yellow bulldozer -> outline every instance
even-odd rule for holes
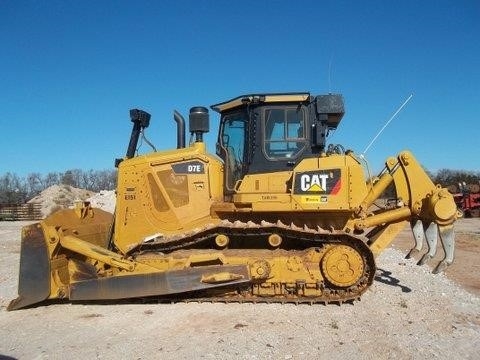
[[[364,158],[338,145],[326,144],[327,135],[339,125],[344,113],[343,96],[336,94],[314,96],[307,93],[268,93],[244,95],[210,107],[221,116],[215,155],[208,153],[203,137],[209,130],[209,110],[200,106],[191,108],[189,115],[190,143],[186,145],[185,120],[178,111],[173,112],[177,125],[177,149],[139,154],[137,146],[150,122],[150,113],[136,109],[129,111],[133,127],[125,158],[116,160],[118,175],[115,211],[113,215],[82,202],[71,209],[60,210],[40,222],[24,227],[22,233],[18,298],[11,302],[8,309],[14,310],[53,299],[68,299],[72,301],[106,301],[141,298],[175,301],[179,300],[214,301],[340,303],[357,299],[372,285],[376,270],[375,257],[385,249],[406,224],[411,224],[416,244],[408,256],[412,256],[421,251],[425,239],[430,250],[418,262],[423,264],[435,255],[438,236],[443,244],[445,257],[433,271],[440,272],[454,261],[454,222],[460,216],[452,196],[446,189],[434,185],[414,156],[408,150],[386,160],[384,169],[375,178],[366,175]],[[393,202],[382,202],[383,191],[394,186],[396,195]]]

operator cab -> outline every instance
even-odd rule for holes
[[[331,130],[336,129],[344,113],[344,105],[342,96],[336,94],[322,95],[313,97],[308,93],[284,93],[282,94],[262,94],[244,95],[222,103],[212,105],[211,109],[219,113],[221,117],[216,152],[224,160],[225,168],[225,184],[228,192],[234,192],[236,182],[248,174],[282,171],[289,171],[304,158],[316,156],[325,150],[326,138]]]

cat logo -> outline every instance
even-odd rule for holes
[[[311,175],[307,174],[302,174],[300,177],[300,187],[302,191],[307,192],[322,192],[326,191],[327,185],[327,180],[329,176],[326,174],[315,174]]]
[[[324,170],[303,172],[296,173],[295,175],[294,194],[328,194],[335,195],[340,191],[341,185],[341,173],[340,169],[332,169],[328,170]]]

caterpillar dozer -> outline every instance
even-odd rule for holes
[[[327,135],[337,128],[344,114],[343,96],[336,94],[314,96],[307,93],[247,94],[210,107],[221,116],[215,155],[208,153],[203,137],[209,130],[209,110],[201,105],[190,109],[189,120],[190,143],[185,142],[185,120],[179,112],[173,111],[177,125],[177,149],[139,154],[137,146],[150,122],[150,114],[137,108],[130,111],[133,128],[125,157],[115,160],[118,171],[115,211],[113,215],[84,202],[71,209],[60,210],[43,220],[22,229],[18,298],[9,303],[9,311],[54,299],[67,299],[71,301],[110,301],[139,298],[171,301],[190,300],[203,301],[340,303],[357,299],[372,285],[376,270],[375,259],[408,223],[412,228],[416,245],[408,256],[421,252],[425,239],[429,249],[418,262],[422,265],[435,255],[438,236],[442,242],[445,255],[433,272],[440,272],[454,261],[454,222],[460,216],[452,196],[446,189],[434,185],[412,153],[405,151],[386,160],[384,168],[377,177],[367,176],[365,159],[339,145],[327,144]],[[381,197],[385,190],[394,187],[394,201],[384,202]]]

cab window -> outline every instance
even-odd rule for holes
[[[263,149],[267,159],[271,160],[296,158],[302,152],[306,146],[305,112],[303,108],[295,106],[296,107],[266,108],[264,111],[264,134]]]

